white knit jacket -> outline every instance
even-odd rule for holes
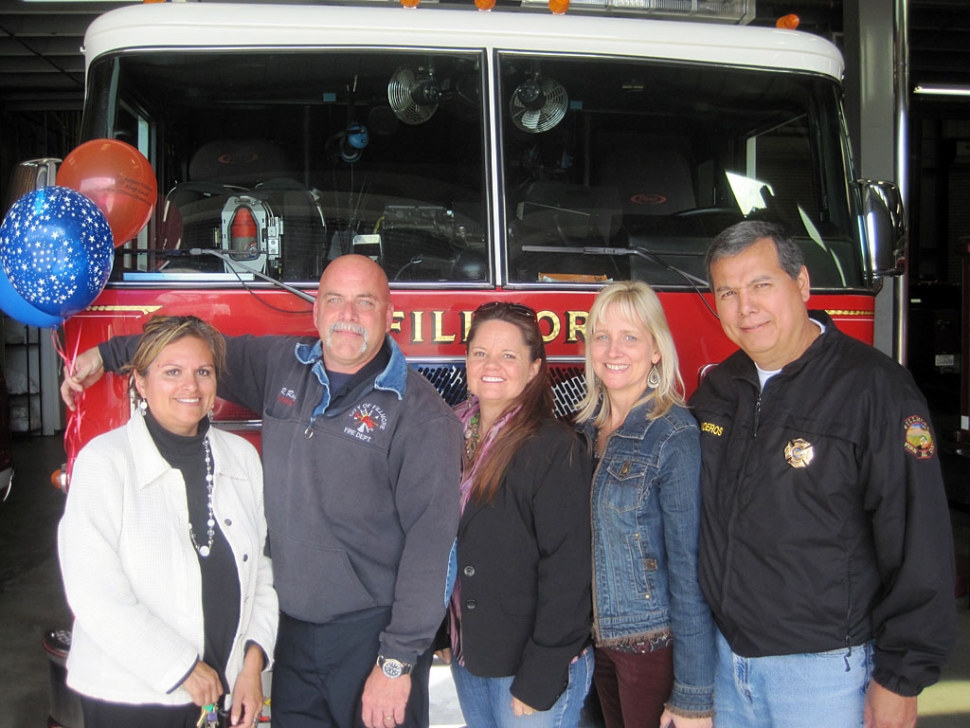
[[[94,439],[81,450],[75,463],[65,509],[58,531],[59,556],[67,598],[75,617],[72,645],[67,663],[69,685],[82,694],[104,700],[134,704],[184,704],[192,701],[187,690],[175,686],[186,676],[204,650],[201,580],[198,558],[190,540],[185,485],[180,471],[169,466],[155,446],[142,416],[134,414],[127,424]],[[240,621],[226,670],[230,693],[241,668],[247,640],[257,643],[271,660],[277,631],[278,601],[272,582],[271,560],[263,555],[266,533],[262,487],[262,468],[256,449],[242,438],[213,428],[208,433],[214,464],[213,512],[234,554],[240,583]]]

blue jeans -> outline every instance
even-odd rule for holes
[[[872,673],[872,644],[818,653],[746,658],[734,654],[719,631],[717,637],[717,664],[715,684],[716,728],[862,728],[865,695]]]
[[[511,707],[512,696],[510,689],[515,677],[483,678],[474,675],[454,661],[451,668],[460,706],[468,728],[577,728],[581,711],[592,680],[594,659],[592,647],[586,649],[569,668],[569,685],[549,711],[536,711],[530,715],[516,716]]]

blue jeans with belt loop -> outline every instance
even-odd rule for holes
[[[747,658],[734,654],[724,637],[717,632],[717,666],[715,680],[716,728],[862,728],[864,704],[873,666],[871,642],[858,646],[817,653]]]
[[[592,647],[588,647],[569,668],[567,687],[549,711],[537,711],[528,715],[516,716],[511,708],[512,695],[510,691],[515,676],[492,678],[476,677],[455,661],[450,665],[462,713],[468,728],[577,728],[581,711],[592,681],[594,660]]]

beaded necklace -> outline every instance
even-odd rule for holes
[[[203,443],[205,456],[206,476],[207,498],[207,532],[208,544],[201,546],[198,545],[190,519],[189,521],[189,531],[191,540],[194,547],[202,558],[209,557],[214,540],[214,531],[215,521],[214,517],[212,496],[213,492],[213,475],[210,446],[207,438],[203,439]]]
[[[464,451],[464,458],[466,466],[473,462],[479,446],[480,438],[480,413],[476,413],[468,422],[468,426],[464,433],[465,442]]]

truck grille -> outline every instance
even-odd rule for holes
[[[569,419],[586,393],[583,365],[548,363],[549,377],[555,397],[555,415],[561,419]],[[449,405],[453,406],[467,397],[467,385],[464,365],[456,363],[446,364],[415,364],[414,368],[431,382]]]

